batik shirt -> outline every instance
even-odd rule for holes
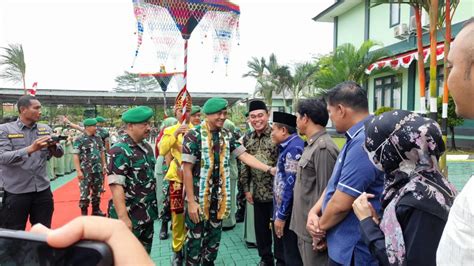
[[[182,152],[182,161],[194,164],[193,165],[192,173],[193,175],[194,199],[197,203],[201,203],[202,199],[199,198],[199,184],[201,180],[201,173],[202,147],[201,128],[203,124],[201,124],[192,129],[184,136]],[[223,181],[220,180],[219,157],[220,159],[219,131],[212,131],[212,147],[210,147],[210,152],[213,152],[215,158],[212,174],[212,184],[219,184]],[[215,186],[211,185],[210,189],[211,193],[209,216],[213,220],[218,219],[218,204],[219,198],[223,196],[218,194],[219,186]],[[245,149],[234,137],[227,129],[222,128],[221,130],[223,134],[228,134],[229,140],[229,149],[231,156],[239,157],[245,150]]]
[[[157,209],[156,186],[156,180],[154,177],[155,159],[152,147],[146,141],[136,144],[129,135],[125,134],[122,139],[112,147],[109,151],[110,158],[107,169],[109,184],[115,184],[123,186],[125,194],[125,204],[129,215],[134,225],[140,225],[152,222],[158,217]],[[113,218],[118,218],[114,207],[112,204],[109,215]]]
[[[257,169],[253,169],[243,164],[241,168],[240,180],[243,186],[245,192],[252,192],[253,199],[258,202],[272,202],[273,198],[273,185],[274,179],[272,175]],[[259,160],[264,163],[271,166],[275,166],[278,156],[278,147],[272,143],[271,136],[271,127],[269,125],[259,136],[256,131],[246,133],[242,141],[243,146],[246,148],[248,153],[254,156]],[[253,191],[251,191],[250,186],[251,182],[253,185]]]
[[[83,134],[74,141],[72,154],[78,154],[80,163],[81,170],[86,173],[102,173],[102,159],[101,154],[104,149],[103,143],[100,137],[95,135],[90,136],[86,134]]]
[[[274,180],[273,199],[274,210],[273,219],[278,219],[284,221],[289,218],[291,213],[293,200],[293,190],[296,179],[296,177],[298,166],[298,162],[303,152],[304,146],[304,141],[296,133],[289,136],[284,142],[279,145],[279,153],[277,165],[277,173]]]

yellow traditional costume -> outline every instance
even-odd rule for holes
[[[169,127],[164,130],[163,136],[159,144],[159,149],[160,155],[165,156],[170,153],[173,157],[169,166],[169,168],[164,178],[169,181],[169,190],[172,227],[172,249],[175,253],[181,251],[185,241],[186,232],[184,220],[184,213],[183,180],[181,166],[181,154],[183,139],[183,134],[179,134],[176,138],[175,133],[182,124],[178,123],[176,125]],[[182,109],[182,98],[178,95],[175,107],[176,108]],[[185,97],[188,97],[186,107],[188,114],[191,110],[191,102],[189,94]],[[193,126],[190,122],[187,126],[190,130]]]

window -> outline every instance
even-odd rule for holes
[[[401,77],[397,75],[391,75],[393,76],[388,76],[380,78],[374,79],[374,111],[382,107],[391,107],[395,109],[400,109],[402,100],[402,92]]]
[[[391,3],[390,6],[390,27],[393,27],[400,24],[400,12],[401,12],[399,3]]]

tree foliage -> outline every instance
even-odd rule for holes
[[[455,127],[462,125],[464,123],[464,119],[456,114],[456,106],[454,101],[450,94],[449,96],[448,103],[448,111],[447,126],[451,132],[451,139],[452,149],[456,150],[455,139]],[[442,96],[440,96],[437,100],[438,123],[441,124],[442,122]]]
[[[140,92],[157,91],[161,90],[159,85],[155,78],[151,77],[139,77],[139,75],[135,73],[131,73],[126,70],[123,74],[115,78],[115,82],[117,83],[117,87],[113,91],[132,92]]]
[[[359,84],[363,84],[367,81],[369,77],[364,71],[372,64],[383,58],[388,57],[389,53],[384,48],[373,51],[371,51],[374,47],[382,45],[381,44],[372,40],[368,40],[363,42],[358,49],[350,43],[339,45],[333,53],[323,57],[320,60],[320,69],[316,73],[314,77],[315,86],[321,89],[321,94],[342,82],[351,80],[356,82]]]
[[[315,64],[309,62],[296,64],[292,70],[288,65],[279,64],[275,54],[271,54],[268,60],[263,57],[259,59],[254,56],[247,64],[250,70],[242,77],[252,77],[256,79],[256,87],[253,95],[261,95],[270,107],[272,104],[272,99],[274,94],[282,95],[285,107],[287,106],[286,102],[288,95],[292,100],[293,106],[292,110],[295,110],[296,105],[300,97],[313,88],[313,81],[312,77],[318,68]]]
[[[21,44],[9,44],[8,47],[2,47],[4,54],[0,54],[0,66],[4,67],[0,72],[0,78],[1,78],[14,83],[22,83],[25,95],[26,93],[26,66],[24,52],[23,48]]]

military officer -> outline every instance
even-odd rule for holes
[[[80,195],[79,206],[81,210],[81,215],[88,215],[89,198],[89,194],[92,202],[92,215],[105,216],[105,215],[100,209],[100,191],[103,181],[103,171],[106,165],[105,161],[104,148],[102,140],[99,136],[96,135],[96,127],[97,121],[91,117],[83,121],[84,127],[84,133],[74,141],[73,147],[74,161],[80,188]]]
[[[201,124],[201,108],[199,106],[193,105],[191,109],[190,117],[190,121],[193,126],[197,126],[197,125]]]
[[[156,191],[156,181],[154,175],[155,159],[152,147],[145,140],[148,136],[151,129],[149,120],[153,115],[153,110],[145,106],[139,106],[128,110],[122,114],[122,120],[126,125],[124,134],[121,138],[108,152],[110,157],[107,167],[108,181],[112,194],[112,198],[109,204],[109,216],[112,218],[117,218],[121,220],[128,226],[143,245],[149,254],[151,250],[154,230],[153,223],[158,217]]]
[[[202,108],[206,116],[205,121],[192,129],[184,136],[182,152],[182,157],[184,184],[186,192],[187,210],[185,221],[188,231],[185,246],[186,265],[213,265],[218,253],[222,229],[222,220],[228,217],[231,205],[230,194],[230,172],[229,161],[232,155],[253,168],[269,172],[273,171],[271,167],[262,163],[246,152],[245,147],[240,145],[232,134],[227,130],[223,128],[227,115],[227,100],[220,98],[210,98]]]
[[[97,116],[96,118],[97,124],[97,135],[100,136],[104,144],[105,150],[106,151],[108,151],[110,147],[109,140],[110,135],[108,130],[104,128],[104,127],[106,120],[105,118],[101,116]]]

